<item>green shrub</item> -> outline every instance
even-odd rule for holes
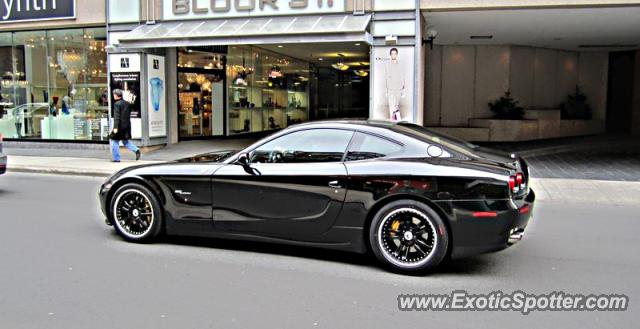
[[[514,100],[511,96],[510,91],[506,91],[504,95],[495,101],[488,103],[489,108],[494,114],[494,119],[515,120],[519,120],[523,119],[525,113],[524,109],[520,106],[518,101]]]
[[[590,106],[587,102],[587,96],[582,92],[578,86],[577,86],[574,94],[567,95],[567,101],[560,105],[562,119],[571,119],[590,120],[592,117],[592,110]]]

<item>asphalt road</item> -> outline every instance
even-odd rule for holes
[[[452,262],[437,273],[420,277],[392,274],[380,269],[370,257],[303,248],[218,240],[174,238],[147,245],[127,244],[103,223],[96,195],[101,179],[80,177],[9,173],[0,177],[0,328],[13,328],[343,328],[612,328],[633,327],[639,310],[640,238],[639,205],[621,206],[564,200],[539,202],[527,236],[520,244],[501,252]],[[558,290],[574,293],[623,293],[630,296],[629,310],[623,312],[536,312],[526,315],[515,312],[402,312],[397,309],[397,294],[449,293],[460,288],[475,293],[523,290],[529,293],[547,293]]]

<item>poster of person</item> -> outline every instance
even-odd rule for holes
[[[111,73],[111,90],[120,89],[123,91],[123,99],[131,104],[130,106],[131,112],[130,118],[141,118],[140,95],[140,72],[118,72],[116,73]],[[111,95],[111,105],[115,104],[115,100],[113,99],[113,95]]]
[[[374,72],[373,91],[373,105],[371,118],[376,119],[395,121],[403,121],[414,122],[413,107],[413,98],[414,52],[412,46],[392,46],[388,47],[373,47],[373,68]]]

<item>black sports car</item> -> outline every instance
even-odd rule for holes
[[[137,242],[148,241],[161,234],[230,238],[274,242],[337,249],[361,253],[371,252],[384,264],[397,271],[410,272],[432,269],[448,257],[455,258],[503,249],[521,238],[532,212],[535,196],[528,183],[529,175],[525,161],[512,155],[501,154],[450,138],[413,124],[375,121],[326,121],[295,125],[263,139],[241,151],[217,152],[167,163],[126,168],[110,177],[99,191],[103,213],[124,239]]]

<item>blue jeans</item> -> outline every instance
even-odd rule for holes
[[[120,140],[110,140],[111,145],[112,157],[114,161],[120,161],[119,144]],[[132,143],[128,140],[122,140],[123,145],[134,153],[138,151],[138,148]]]

